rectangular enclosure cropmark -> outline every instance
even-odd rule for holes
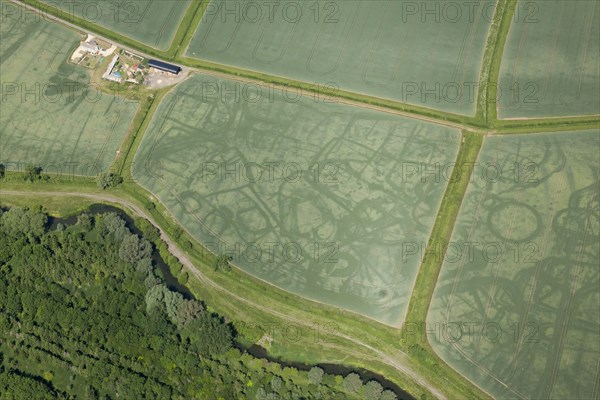
[[[600,240],[599,163],[600,131],[587,131],[488,137],[484,141],[475,173],[468,189],[447,251],[428,315],[429,340],[436,352],[450,365],[496,398],[584,399],[597,398],[600,322],[599,264]]]
[[[78,17],[89,23],[98,25],[157,49],[162,50],[167,50],[174,38],[176,32],[191,2],[190,0],[129,0],[109,1],[87,0],[40,0],[40,1],[65,13],[69,17]],[[39,8],[44,9],[44,3]]]
[[[600,5],[599,1],[579,0],[549,0],[537,1],[525,0],[518,3],[522,16],[522,22],[511,25],[501,65],[500,78],[501,95],[498,104],[498,116],[503,119],[520,118],[579,116],[600,114]]]
[[[250,273],[284,289],[315,300],[363,314],[387,324],[396,325],[402,323],[421,259],[421,249],[427,241],[458,151],[460,134],[457,130],[373,110],[334,103],[300,93],[200,75],[196,75],[175,88],[162,102],[151,122],[134,160],[133,177],[161,200],[187,230],[213,253],[231,255],[233,263]]]
[[[92,83],[87,69],[67,62],[73,50],[77,47],[80,37],[74,32],[57,23],[48,22],[28,12],[26,18],[4,13],[0,31],[1,86],[2,90],[0,121],[0,162],[9,170],[23,171],[28,163],[40,167],[49,174],[94,176],[110,166],[136,112],[138,104],[108,92],[102,91],[99,86]]]
[[[249,2],[245,1],[213,0],[208,6],[187,51],[187,56],[320,85],[329,85],[344,90],[470,116],[475,114],[477,90],[487,34],[494,16],[496,2],[397,1],[375,0]]]

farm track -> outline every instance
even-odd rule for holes
[[[161,238],[167,245],[169,250],[181,263],[184,267],[205,285],[222,292],[228,296],[262,311],[276,316],[282,319],[302,326],[311,327],[312,325],[301,319],[292,317],[262,304],[257,303],[240,296],[215,282],[198,270],[187,256],[166,233],[160,225],[147,213],[141,208],[132,202],[117,196],[76,192],[38,192],[16,191],[0,191],[0,195],[29,196],[73,196],[86,198],[98,201],[114,203],[127,208],[140,217],[147,219],[159,230]],[[406,365],[407,355],[399,351],[395,356],[377,349],[372,346],[353,337],[339,332],[332,332],[331,334],[350,342],[369,351],[383,362],[404,374],[426,389],[440,400],[447,400],[446,396],[434,386],[429,383],[416,372]]]
[[[473,129],[467,124],[461,124],[436,118],[369,104],[362,102],[320,93],[307,92],[301,95],[308,95],[321,101],[328,103],[339,103],[406,117],[459,129]],[[255,79],[247,78],[202,68],[188,66],[174,62],[168,60],[169,63],[181,66],[183,74],[200,73],[207,75],[236,81],[249,84],[268,85],[266,83]],[[75,30],[89,34],[99,39],[116,45],[126,50],[140,55],[145,58],[156,59],[157,57],[143,52],[135,48],[117,43],[113,40],[104,37],[91,30],[86,29],[78,25],[48,14],[44,14],[45,18],[49,18],[57,22],[65,25]],[[40,11],[34,7],[16,0],[9,0],[12,2],[20,5],[35,13],[40,13]],[[279,84],[268,84],[275,89],[280,90],[288,90],[289,87]]]
[[[307,95],[331,102],[335,102],[392,114],[474,132],[498,134],[510,133],[513,128],[524,128],[520,126],[512,126],[502,127],[482,126],[470,117],[462,117],[458,114],[444,113],[449,116],[456,118],[465,118],[474,122],[458,122],[450,121],[440,113],[440,116],[423,115],[420,111],[406,111],[400,110],[396,107],[410,107],[410,105],[392,100],[391,106],[368,104],[369,99],[386,103],[388,100],[371,96],[364,100],[354,100],[347,97],[361,94],[351,92],[344,92],[348,94],[330,95],[306,90],[296,85],[303,85],[307,83],[290,79],[290,84],[267,83],[258,78],[250,77],[243,77],[234,71],[228,72],[221,72],[208,68],[187,66],[184,61],[190,61],[177,55],[174,60],[150,54],[139,48],[126,45],[97,33],[93,30],[81,26],[50,14],[20,0],[8,0],[13,3],[23,7],[32,12],[43,15],[44,19],[60,23],[79,32],[89,34],[124,49],[150,59],[159,59],[180,66],[183,74],[200,73],[211,76],[233,80],[240,82],[261,85],[269,85],[277,90],[299,89],[303,95]],[[573,118],[582,124],[599,123],[598,115],[589,115],[587,116],[539,118],[527,118],[519,119],[532,124],[531,131],[551,131],[570,123]],[[440,112],[424,107],[422,112],[436,114]],[[244,71],[251,74],[270,76],[256,71]],[[226,65],[214,64],[225,69],[234,68]],[[511,119],[498,120],[498,122],[514,122]],[[544,126],[535,125],[538,121],[543,121]]]
[[[568,117],[534,118],[525,118],[487,121],[488,128],[469,124],[449,121],[441,117],[423,115],[412,111],[404,111],[385,106],[374,105],[358,100],[352,100],[342,96],[334,96],[302,90],[302,93],[325,100],[373,110],[478,133],[483,134],[496,134],[500,135],[515,132],[511,126],[492,128],[493,124],[500,122],[514,122],[518,120],[524,121],[522,126],[515,123],[514,127],[528,129],[529,123],[533,132],[545,130],[555,130],[570,123]],[[136,214],[151,221],[159,230],[162,238],[167,244],[171,253],[179,259],[189,272],[199,279],[202,283],[254,308],[278,317],[284,320],[305,326],[310,325],[302,320],[287,315],[269,307],[242,297],[213,281],[196,268],[186,254],[171,240],[160,226],[144,210],[128,200],[115,196],[100,194],[69,192],[52,192],[0,191],[0,195],[12,195],[33,196],[37,195],[60,196],[77,196],[95,200],[116,203],[129,209]],[[393,354],[383,352],[355,338],[336,332],[335,336],[353,343],[362,350],[357,351],[346,348],[344,352],[364,358],[366,352],[409,377],[440,399],[446,399],[445,395],[423,378],[420,374],[409,367],[408,358],[406,354],[399,351]],[[174,64],[178,64],[182,67],[185,74],[200,73],[215,77],[235,80],[240,82],[258,85],[269,85],[277,89],[284,90],[290,88],[282,84],[267,83],[259,79],[237,76],[232,73],[215,71],[208,68],[190,67],[180,63],[182,59],[176,54]],[[116,44],[122,48],[148,58],[162,59],[154,55],[150,55],[139,48],[123,45],[112,39],[108,39],[90,30],[51,15],[45,12],[45,17],[79,32],[89,33],[102,40]],[[17,0],[9,0],[12,2],[26,8],[35,13],[41,13],[39,9]],[[594,124],[598,124],[598,116],[585,116],[586,120],[581,123],[589,124],[592,119]],[[580,116],[570,119],[581,121],[584,117]],[[538,126],[534,124],[539,121],[544,121]],[[469,381],[472,385],[477,386],[474,382]],[[190,25],[190,29],[196,29]],[[151,114],[145,118],[151,118]]]

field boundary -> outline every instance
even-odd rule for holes
[[[204,286],[208,286],[226,293],[230,296],[253,307],[258,310],[272,314],[281,319],[309,327],[312,322],[282,312],[276,308],[271,308],[254,302],[236,292],[232,292],[229,286],[213,280],[205,273],[211,268],[190,251],[182,251],[183,246],[177,241],[172,238],[172,229],[165,228],[164,224],[172,225],[164,215],[156,219],[157,211],[144,208],[137,197],[127,190],[118,192],[103,192],[97,189],[85,189],[79,185],[75,185],[77,191],[73,192],[65,185],[60,186],[61,191],[47,191],[48,185],[34,185],[35,189],[42,189],[32,191],[33,187],[29,184],[12,184],[10,189],[0,189],[0,195],[35,196],[75,196],[96,199],[102,201],[115,202],[132,210],[141,216],[151,221],[161,232],[161,236],[169,246],[169,249],[180,261],[199,281]],[[361,347],[373,353],[390,367],[413,380],[413,384],[409,386],[405,379],[401,379],[399,385],[406,387],[414,393],[415,383],[420,387],[428,388],[429,393],[440,399],[447,399],[445,395],[421,377],[419,373],[412,370],[413,366],[405,355],[401,352],[394,357],[384,350],[377,349],[376,345],[365,342],[352,336],[341,333],[330,333]],[[295,295],[285,292],[285,298],[297,297],[291,301],[305,302],[309,308],[337,309],[336,307],[319,304]],[[236,273],[246,276],[246,279],[257,279],[252,276],[236,269]],[[269,291],[283,292],[284,291],[269,284]],[[30,186],[24,190],[12,190],[16,188],[21,189],[23,185]],[[369,363],[358,366],[368,368]],[[390,377],[393,381],[398,381],[398,378]],[[226,281],[232,277],[225,277]],[[264,281],[259,285],[265,285]],[[377,373],[377,369],[372,369]]]
[[[129,36],[119,33],[95,23],[86,20],[73,14],[69,14],[60,9],[56,8],[52,3],[46,3],[40,0],[2,0],[3,2],[8,1],[18,4],[29,6],[31,11],[41,14],[51,22],[49,16],[53,16],[59,20],[54,22],[67,22],[104,36],[105,38],[124,43],[136,49],[142,50],[148,54],[155,55],[159,57],[169,57],[175,54],[181,41],[184,38],[190,23],[202,2],[191,1],[180,22],[167,49],[163,50],[143,43]]]
[[[488,97],[495,97],[495,89],[485,92],[488,83],[498,81],[501,61],[517,0],[499,0],[496,12],[503,13],[495,32],[490,26],[481,74],[484,83],[478,92],[476,113],[473,118],[404,103],[342,90],[330,96],[348,104],[462,129],[463,144],[459,150],[456,160],[458,166],[476,161],[485,135],[531,134],[556,131],[596,129],[600,128],[600,115],[522,119],[497,119],[497,101],[488,101]],[[356,335],[347,334],[346,344],[364,345],[370,356],[350,348],[344,348],[353,359],[353,365],[375,363],[377,372],[390,373],[392,380],[415,395],[434,396],[441,398],[488,398],[486,393],[443,361],[428,343],[405,339],[408,332],[403,329],[393,332],[381,325],[365,328],[368,341],[359,336],[359,328],[365,321],[334,306],[325,306],[326,311],[317,316],[325,321],[344,321]],[[174,232],[179,226],[160,202],[151,210],[146,209],[151,194],[136,183],[126,183],[114,191],[100,192],[95,189],[91,179],[77,178],[68,184],[60,183],[60,189],[76,189],[82,192],[51,192],[63,196],[69,194],[86,197],[82,193],[94,193],[132,202],[149,219],[159,226],[179,254],[187,260],[186,267],[199,280],[196,289],[203,294],[207,283],[201,275],[230,293],[230,281],[250,282],[254,287],[245,292],[232,292],[240,300],[256,310],[245,309],[247,313],[267,312],[259,299],[276,298],[286,304],[288,297],[293,316],[304,312],[298,304],[312,301],[287,292],[281,293],[272,285],[237,271],[235,276],[208,276],[207,263],[197,255],[204,251],[201,243],[196,242],[185,233],[175,240]],[[37,12],[51,15],[68,28],[81,32],[92,31],[130,50],[187,66],[194,72],[259,84],[274,84],[278,87],[299,89],[323,97],[321,90],[310,83],[185,57],[185,51],[210,0],[192,1],[183,18],[168,49],[162,51],[79,18],[70,16],[64,22],[61,11],[37,0],[9,0],[14,3],[37,8]],[[141,104],[130,127],[131,132],[122,143],[122,156],[115,159],[110,169],[121,175],[132,177],[130,167],[139,145],[154,114],[164,97],[172,88],[155,92],[155,97],[143,111]],[[453,183],[451,178],[444,194],[426,248],[449,242],[468,183],[463,180]],[[407,310],[405,322],[424,322],[442,264],[423,258]],[[11,182],[7,185],[16,188],[19,193],[35,196],[42,193],[31,188],[53,188],[52,184],[35,185]],[[237,305],[221,304],[222,300],[215,295],[211,301],[216,302],[224,314],[242,317]],[[307,350],[297,357],[332,357],[327,349],[324,356],[315,350]],[[287,313],[266,307],[281,319],[288,319]],[[307,320],[294,316],[296,323],[308,324]],[[337,315],[328,314],[326,307],[333,307]],[[193,243],[190,251],[181,251],[187,247],[186,241]],[[413,371],[421,380],[406,372],[406,368]],[[266,285],[277,293],[267,294]],[[379,358],[386,361],[386,365],[379,365]],[[0,185],[5,186],[8,181],[0,179]],[[14,192],[1,189],[0,194]],[[347,322],[350,317],[357,321]],[[342,351],[332,345],[335,351]],[[489,51],[489,61],[485,58]]]
[[[494,126],[497,119],[497,86],[499,82],[500,67],[505,46],[516,8],[518,0],[498,0],[496,12],[496,17],[499,23],[491,25],[498,31],[490,30],[490,34],[488,41],[490,48],[489,65],[487,65],[485,84],[479,86],[483,90],[478,94],[484,98],[479,98],[478,105],[486,105],[482,111],[485,115],[483,117],[487,126]]]
[[[184,26],[192,12],[191,8],[187,10],[170,48],[166,51],[161,51],[97,25],[76,17],[67,15],[62,11],[35,0],[8,0],[14,3],[25,6],[31,11],[52,16],[69,27],[83,29],[102,36],[110,41],[116,41],[122,48],[124,43],[131,50],[179,64],[201,72],[218,72],[237,78],[242,77],[256,83],[280,85],[284,87],[302,90],[320,95],[327,90],[310,83],[221,64],[187,58],[181,55],[184,50],[182,46],[190,41],[194,31],[192,22],[201,19],[208,4],[207,0],[191,3],[196,6],[195,11],[202,10],[193,16],[188,25]],[[508,131],[524,128],[530,128],[539,131],[552,131],[556,127],[567,125],[589,126],[600,123],[600,117],[553,117],[550,121],[545,118],[530,120],[502,120],[500,125],[496,119],[486,121],[481,111],[473,117],[464,116],[386,99],[338,89],[332,97],[340,98],[403,112],[411,116],[423,116],[439,123],[449,122],[462,125],[466,128],[482,131],[487,130]],[[499,63],[494,63],[494,58],[500,57],[508,31],[511,22],[505,22],[499,30],[494,48],[496,56],[492,57],[490,68],[497,68],[499,74]],[[509,5],[517,0],[502,0],[509,13],[514,13],[514,8]],[[485,79],[478,92],[478,104],[481,100],[481,88],[491,81],[491,77]],[[493,103],[486,98],[486,110]],[[506,21],[506,15],[503,15],[502,22]],[[491,44],[489,39],[486,43]]]
[[[558,229],[555,225],[556,219],[563,211],[574,209],[586,211],[583,245],[580,241],[577,245],[584,249],[594,202],[573,205],[571,201],[574,194],[589,190],[589,193],[597,193],[599,182],[597,178],[597,158],[592,150],[597,143],[598,137],[595,131],[572,132],[579,140],[572,140],[572,136],[553,134],[545,134],[547,141],[539,141],[531,135],[522,136],[511,141],[489,138],[481,150],[478,160],[483,163],[498,159],[498,154],[512,160],[515,155],[526,158],[529,153],[522,151],[526,148],[532,149],[553,147],[555,152],[571,158],[572,162],[555,162],[554,166],[559,165],[548,174],[548,178],[540,181],[548,187],[541,192],[544,200],[540,204],[525,201],[527,190],[537,191],[538,185],[531,185],[527,188],[516,185],[512,186],[512,180],[506,179],[501,184],[482,183],[469,190],[466,196],[470,206],[466,213],[463,207],[459,210],[458,229],[453,234],[453,241],[467,243],[473,240],[485,241],[489,237],[499,240],[503,246],[510,242],[510,233],[521,232],[513,227],[519,224],[518,212],[513,211],[502,220],[503,234],[498,234],[498,225],[494,231],[489,226],[495,208],[489,206],[489,198],[502,197],[495,204],[510,204],[511,199],[515,204],[534,210],[540,212],[531,235],[527,240],[538,244],[541,250],[536,252],[535,261],[519,257],[512,260],[508,257],[502,260],[503,264],[483,259],[469,259],[462,257],[458,262],[447,259],[439,262],[444,268],[442,281],[438,283],[444,290],[437,293],[432,300],[433,311],[429,316],[432,324],[440,321],[447,326],[451,323],[450,315],[456,320],[467,315],[477,322],[481,320],[484,325],[489,320],[494,321],[495,316],[503,314],[499,310],[505,310],[510,301],[506,303],[496,301],[497,288],[517,288],[518,293],[523,291],[523,297],[516,295],[515,308],[523,307],[518,313],[521,323],[534,322],[540,325],[547,323],[548,319],[554,321],[554,317],[543,316],[536,320],[535,315],[542,308],[546,307],[556,313],[556,321],[562,323],[563,334],[559,336],[561,341],[565,338],[566,323],[561,320],[563,314],[568,322],[569,312],[563,313],[562,305],[570,306],[572,298],[567,302],[561,299],[557,306],[534,299],[535,286],[542,282],[540,270],[542,266],[550,265],[546,261],[554,259],[568,260],[565,265],[572,265],[575,256],[581,257],[585,250],[570,251],[560,246],[561,242],[579,241],[570,237],[560,238],[564,228]],[[516,351],[505,350],[513,357],[505,365],[511,366],[510,373],[505,368],[498,371],[497,364],[486,362],[486,352],[480,353],[463,342],[448,340],[454,351],[449,351],[450,346],[445,346],[438,341],[433,351],[451,361],[466,373],[465,364],[469,363],[483,372],[485,379],[481,381],[481,375],[475,373],[469,374],[474,379],[484,384],[499,397],[515,395],[522,398],[527,398],[521,392],[527,385],[527,381],[512,382],[508,379],[519,374],[515,366],[518,357],[521,365],[530,359],[537,359],[533,354],[545,354],[542,340],[529,341],[521,335],[514,337],[514,342],[510,341],[507,346],[516,346]],[[569,168],[574,165],[579,166],[579,162],[585,165],[585,159],[590,163],[585,167],[593,169],[589,173],[583,172],[586,184],[566,184],[573,172]],[[536,343],[537,347],[526,350],[527,355],[519,354],[524,343]],[[492,341],[495,354],[504,350],[499,341]],[[558,253],[545,251],[550,242],[558,245]],[[470,276],[465,266],[470,266],[472,271],[487,270]],[[489,384],[491,380],[508,392],[502,394],[497,391],[499,387]],[[515,279],[523,270],[529,270],[524,279]],[[574,150],[579,144],[588,151],[584,153]],[[582,265],[577,263],[575,277],[579,276]],[[477,288],[478,294],[468,295],[473,288]],[[570,289],[571,297],[576,292],[572,283]],[[534,370],[541,373],[539,363]],[[520,281],[526,281],[527,285],[519,286]],[[496,358],[488,353],[492,361]],[[561,279],[552,275],[553,280]],[[556,233],[556,238],[548,239]],[[589,158],[581,158],[582,154]],[[585,345],[580,350],[585,351]],[[567,227],[566,232],[572,231]],[[486,279],[480,284],[482,278]],[[461,303],[467,308],[462,308]]]

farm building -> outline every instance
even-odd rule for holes
[[[117,72],[113,73],[113,70],[120,56],[116,55],[115,55],[111,61],[106,71],[101,78],[105,79],[119,83],[123,82],[122,81],[121,75]]]
[[[149,60],[150,61],[148,63],[149,67],[157,69],[161,71],[168,72],[173,74],[177,74],[181,71],[181,67],[171,64],[167,63],[157,60]]]
[[[89,42],[84,42],[80,44],[80,46],[83,50],[93,54],[97,54],[99,53],[101,49],[97,42],[95,41],[91,41]]]

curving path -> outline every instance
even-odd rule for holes
[[[229,298],[233,298],[252,307],[276,316],[284,320],[308,327],[313,326],[303,320],[292,317],[267,306],[252,301],[242,297],[213,281],[196,268],[187,256],[145,210],[128,200],[112,195],[75,192],[36,192],[0,190],[0,195],[37,196],[74,196],[114,203],[125,207],[139,216],[148,220],[159,230],[161,238],[167,245],[169,250],[187,270],[200,280],[203,284],[226,294]],[[391,355],[375,348],[353,337],[337,332],[331,334],[370,351],[386,364],[406,375],[441,400],[447,400],[447,397],[434,386],[425,380],[422,376],[407,365],[407,355],[399,350],[396,355]]]

